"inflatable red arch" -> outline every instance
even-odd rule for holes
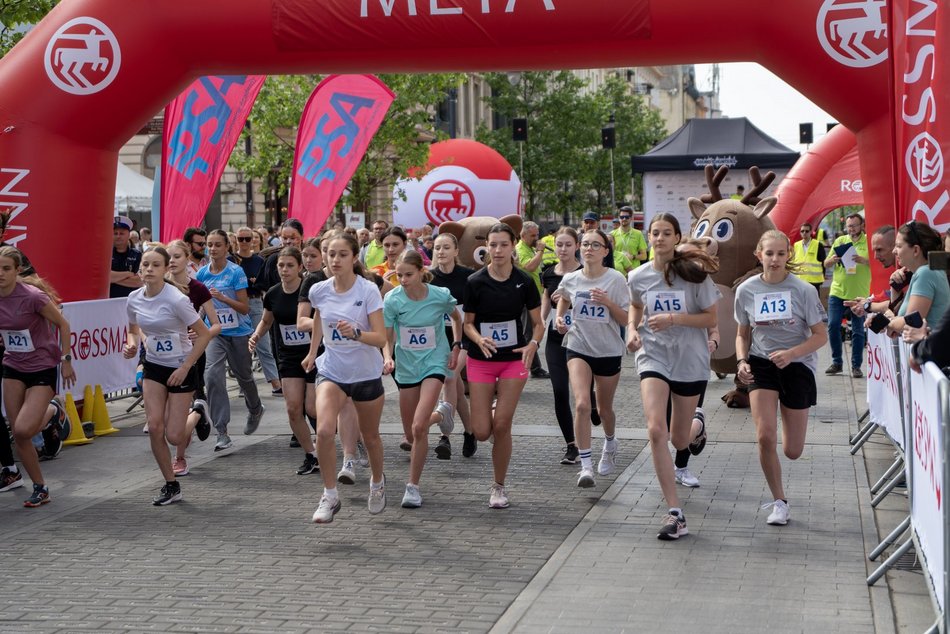
[[[206,74],[373,72],[413,72],[587,68],[699,62],[756,61],[781,76],[854,132],[860,148],[870,226],[894,222],[891,156],[895,155],[890,128],[885,17],[873,0],[798,0],[764,5],[752,0],[429,0],[152,0],[147,5],[106,0],[64,0],[0,64],[0,208],[14,213],[7,239],[23,249],[67,300],[99,298],[107,295],[115,171],[118,150],[134,133],[192,80]]]

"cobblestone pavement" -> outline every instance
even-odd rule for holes
[[[367,470],[359,471],[357,485],[339,488],[344,506],[332,524],[318,527],[308,521],[322,490],[319,475],[294,476],[302,453],[287,447],[288,433],[282,400],[265,396],[268,409],[260,430],[252,437],[236,436],[234,453],[213,457],[210,442],[196,443],[189,451],[192,474],[182,479],[184,502],[163,509],[149,505],[161,482],[142,432],[142,410],[115,423],[124,430],[87,446],[67,449],[59,459],[44,464],[54,502],[38,510],[20,509],[25,489],[0,494],[0,512],[7,537],[0,566],[7,581],[0,603],[0,632],[147,631],[167,632],[442,631],[657,631],[666,626],[685,632],[754,632],[895,631],[887,587],[866,588],[864,552],[876,543],[863,462],[848,455],[846,438],[857,428],[851,378],[821,379],[804,458],[792,464],[783,459],[793,521],[785,528],[766,527],[760,504],[770,501],[759,467],[749,410],[728,410],[718,400],[730,382],[712,380],[707,400],[711,440],[704,454],[690,461],[703,486],[680,491],[691,534],[674,544],[654,538],[664,510],[648,449],[632,358],[627,356],[617,400],[621,443],[618,471],[585,491],[575,487],[576,468],[557,464],[564,447],[554,420],[549,382],[531,379],[516,415],[514,455],[508,481],[513,506],[503,512],[487,509],[491,446],[483,442],[473,460],[460,457],[461,435],[456,435],[452,461],[429,460],[422,480],[423,508],[410,510],[399,508],[409,457],[397,447],[401,432],[392,384],[383,418],[388,509],[376,517],[366,512]],[[603,433],[596,431],[593,446],[596,457]],[[244,417],[236,398],[234,420]]]

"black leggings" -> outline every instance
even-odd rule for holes
[[[566,444],[573,444],[575,440],[573,421],[573,410],[571,406],[571,387],[567,367],[566,348],[562,347],[560,338],[552,337],[549,330],[546,340],[545,349],[545,356],[552,385],[556,418]],[[599,425],[601,421],[597,410],[595,394],[592,381],[591,392],[591,418],[593,424]]]
[[[684,468],[688,466],[689,458],[691,454],[688,448],[680,450],[676,450],[676,454],[674,460],[674,466],[677,468]],[[672,392],[668,398],[666,415],[666,419],[668,431],[670,431],[672,414]],[[705,388],[702,393],[700,393],[697,407],[702,407],[704,402],[705,392]]]

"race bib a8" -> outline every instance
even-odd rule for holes
[[[515,319],[504,322],[485,322],[480,324],[480,334],[493,342],[496,347],[511,347],[517,345],[517,328]]]
[[[280,325],[280,332],[283,345],[288,346],[294,346],[309,345],[311,341],[311,333],[307,331],[299,331],[293,323],[289,325]]]
[[[776,291],[776,292],[754,293],[754,322],[757,324],[788,321],[792,318],[792,308],[791,293],[788,291]]]
[[[157,335],[147,337],[146,345],[148,353],[155,357],[162,358],[176,358],[182,356],[182,348],[179,335],[175,334]]]
[[[35,350],[29,330],[0,330],[2,334],[4,345],[7,351],[14,352],[32,352]]]
[[[646,308],[650,314],[663,313],[687,313],[686,306],[685,291],[681,290],[671,290],[667,291],[657,291],[646,293]]]
[[[429,326],[427,327],[400,327],[400,346],[408,350],[428,350],[436,348],[435,331],[434,327]]]

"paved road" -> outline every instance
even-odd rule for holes
[[[288,433],[280,399],[265,397],[268,411],[257,435],[237,438],[235,453],[213,458],[210,442],[197,444],[191,451],[193,474],[182,479],[185,502],[163,509],[149,504],[161,482],[141,430],[142,410],[116,424],[126,428],[91,445],[66,450],[58,460],[44,464],[55,501],[42,509],[19,509],[24,489],[0,495],[0,510],[6,535],[1,568],[7,581],[0,603],[0,632],[142,631],[239,632],[372,631],[657,631],[666,626],[681,631],[761,632],[895,631],[887,587],[867,589],[864,553],[876,540],[863,461],[847,454],[848,430],[856,429],[851,378],[822,379],[804,458],[785,467],[793,521],[785,528],[766,527],[759,505],[769,501],[747,411],[725,409],[718,399],[728,382],[712,381],[707,401],[711,435],[706,453],[691,462],[703,486],[682,493],[691,534],[674,544],[654,538],[664,511],[645,436],[632,358],[627,357],[619,396],[622,446],[618,472],[587,491],[575,487],[576,468],[557,464],[563,449],[554,420],[549,383],[531,380],[517,414],[515,449],[509,481],[513,507],[500,512],[487,509],[491,448],[483,443],[474,459],[430,460],[423,477],[424,507],[411,511],[399,507],[409,456],[397,448],[400,433],[394,391],[389,394],[383,421],[389,508],[375,518],[366,512],[367,474],[360,473],[356,486],[340,488],[344,507],[332,525],[316,526],[308,521],[322,489],[319,476],[294,476],[302,454],[287,447]]]

